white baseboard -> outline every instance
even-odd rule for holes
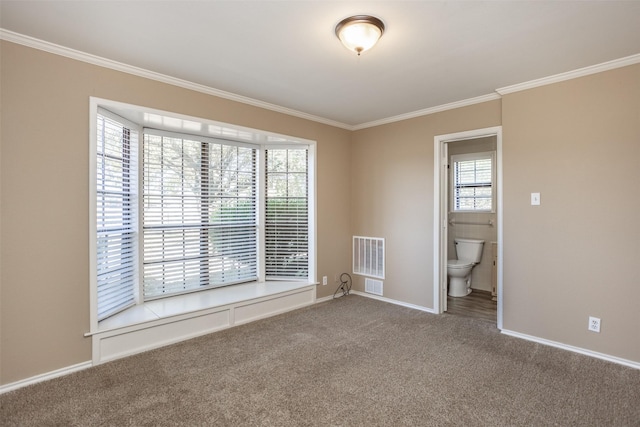
[[[316,298],[315,302],[316,304],[332,300],[333,299],[333,295],[331,295],[324,297],[320,298]]]
[[[351,290],[350,293],[374,299],[393,304],[422,311],[427,312],[432,314],[436,314],[434,309],[412,304],[372,294],[364,292]]]
[[[640,370],[640,363],[633,361],[589,350],[521,333],[505,329],[500,332],[506,335],[566,350],[596,358],[619,364]],[[59,377],[89,368],[93,366],[91,361],[87,361],[45,373],[4,385],[0,385],[0,394],[6,393],[27,386]],[[403,302],[366,293],[352,290],[350,293],[405,307],[427,312],[434,314],[433,309]],[[332,295],[316,299],[315,303],[321,303],[333,299]]]
[[[640,370],[640,362],[637,362],[598,352],[553,341],[509,330],[502,329],[501,333],[511,336],[566,350],[611,362]],[[428,308],[391,299],[359,291],[351,291],[351,293],[362,296],[402,306],[436,314],[433,309]]]
[[[41,374],[28,378],[4,385],[0,386],[0,394],[8,392],[37,383],[42,382],[86,369],[92,366],[91,360],[49,372]]]
[[[62,368],[4,385],[0,385],[0,394],[21,388],[26,386],[62,376],[106,362],[213,332],[276,315],[306,306],[312,305],[315,299],[315,285],[304,284],[284,291],[265,295],[262,287],[255,291],[259,297],[250,298],[220,306],[211,307],[145,322],[107,329],[90,334],[92,341],[92,361],[82,363]]]
[[[507,335],[546,345],[581,354],[600,359],[637,369],[640,369],[640,363],[633,361],[602,353],[553,341],[517,332],[505,329],[500,332]]]

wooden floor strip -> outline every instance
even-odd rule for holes
[[[447,313],[454,315],[458,315],[470,317],[495,323],[497,322],[497,303],[492,300],[492,296],[490,292],[479,290],[473,290],[472,293],[464,297],[448,297],[447,302],[448,308]]]

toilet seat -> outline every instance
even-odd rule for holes
[[[456,259],[454,260],[448,260],[447,262],[447,266],[448,268],[457,269],[462,269],[470,267],[474,265],[474,263],[469,261]]]

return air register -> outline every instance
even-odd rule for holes
[[[381,280],[366,278],[365,281],[365,292],[382,296],[383,294],[383,283]]]
[[[383,281],[374,279],[385,279],[385,242],[384,238],[353,236],[353,273],[359,275],[368,276],[365,280],[365,292],[383,296]]]

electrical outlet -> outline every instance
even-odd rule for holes
[[[327,285],[328,284],[328,280],[327,276],[323,276],[322,283],[323,285]]]
[[[588,330],[599,333],[600,331],[601,319],[595,317],[589,316]]]

